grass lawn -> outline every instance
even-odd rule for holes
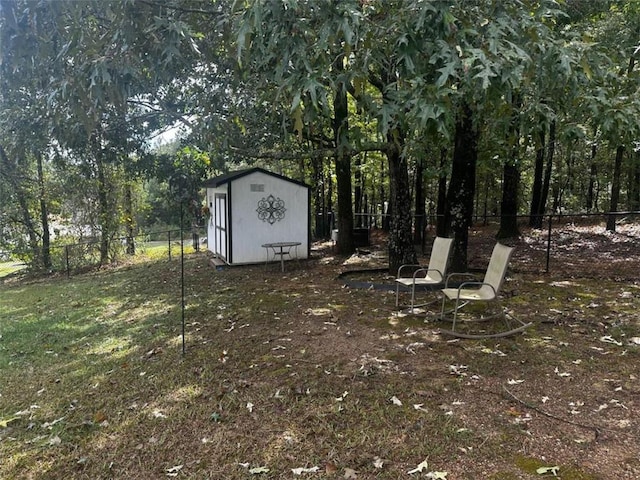
[[[0,478],[121,479],[188,478],[209,479],[282,478],[377,478],[516,479],[553,478],[553,472],[563,479],[640,479],[640,318],[640,286],[637,281],[530,273],[516,256],[504,303],[519,317],[536,322],[525,334],[498,340],[451,341],[436,334],[437,324],[424,321],[425,315],[396,315],[393,292],[344,287],[337,278],[346,261],[325,251],[306,262],[288,264],[284,275],[276,264],[213,269],[204,253],[186,256],[186,355],[181,354],[180,258],[152,260],[75,276],[5,282],[0,288]]]
[[[0,262],[0,278],[10,275],[24,269],[25,265],[18,262],[10,261],[8,262]]]

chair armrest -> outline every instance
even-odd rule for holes
[[[493,292],[494,296],[497,296],[497,293],[494,287],[490,284],[485,282],[475,281],[471,281],[467,282],[464,282],[460,284],[457,288],[457,297],[459,298],[461,290],[469,286],[474,286],[479,287],[478,291],[481,287],[486,286],[490,287]]]
[[[403,269],[413,268],[415,270],[416,268],[421,269],[422,269],[422,265],[418,264],[404,264],[399,267],[396,278],[401,278],[401,273]]]
[[[448,275],[447,276],[445,283],[445,288],[448,288],[449,283],[450,279],[457,277],[462,277],[471,278],[475,280],[476,276],[474,274],[470,273],[455,272]]]
[[[420,268],[414,272],[413,278],[414,280],[416,279],[418,274],[420,273],[424,273],[424,277],[426,277],[429,273],[430,272],[437,272],[442,280],[444,277],[441,271],[437,269]]]

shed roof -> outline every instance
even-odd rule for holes
[[[289,182],[308,188],[310,188],[310,186],[304,183],[258,167],[245,169],[229,172],[225,174],[208,179],[203,184],[204,187],[211,188],[216,188],[220,186],[231,182],[237,179],[253,173],[260,172],[280,179]]]

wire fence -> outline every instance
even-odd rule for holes
[[[626,211],[624,212],[570,213],[546,214],[535,219],[536,227],[531,227],[531,217],[527,215],[515,215],[519,236],[507,241],[515,246],[514,259],[521,270],[530,273],[541,273],[560,272],[568,275],[585,276],[593,275],[597,271],[612,277],[621,276],[622,270],[626,279],[634,276],[640,279],[640,211]],[[501,215],[476,216],[470,229],[467,252],[470,267],[483,266],[498,236],[501,222]],[[422,229],[422,244],[416,244],[416,248],[424,255],[429,255],[430,241],[436,234],[437,215],[428,215],[424,217],[414,217],[414,224]],[[384,230],[383,226],[391,224],[391,216],[386,214],[362,214],[355,224],[370,225],[371,231]],[[607,229],[613,225],[614,231]]]
[[[530,228],[530,216],[523,215],[516,218],[521,235],[517,240],[516,260],[524,271],[539,273],[565,272],[569,275],[589,275],[597,266],[598,272],[609,269],[608,276],[615,276],[624,270],[626,278],[635,273],[640,278],[640,210],[627,212],[579,214],[571,213],[544,215],[539,224],[540,228]],[[205,231],[201,228],[182,232],[178,229],[160,231],[134,236],[132,245],[127,237],[113,239],[109,244],[109,260],[114,263],[143,257],[153,259],[172,259],[180,255],[181,247],[188,253],[206,248]],[[101,265],[100,239],[88,241],[51,246],[51,273],[72,275]],[[476,258],[480,261],[486,258],[497,236],[500,226],[501,216],[477,216],[469,232],[468,258],[471,266]],[[9,252],[0,251],[0,279],[27,269],[26,265]],[[423,239],[435,236],[435,215],[415,220],[415,225],[423,225]],[[388,224],[390,219],[380,216],[375,223],[371,218],[356,230],[382,228],[383,220]],[[423,240],[423,246],[415,245],[424,253],[428,251]],[[614,218],[615,232],[609,229]]]
[[[142,258],[157,259],[165,258],[169,260],[180,255],[183,249],[187,254],[207,247],[203,228],[199,227],[188,231],[176,229],[152,232],[131,237],[119,237],[111,239],[107,247],[107,263],[116,263],[128,259],[138,259]],[[105,264],[102,251],[103,245],[99,238],[85,241],[60,245],[55,244],[50,246],[49,251],[51,264],[46,273],[55,274],[63,273],[68,276],[100,266]],[[0,278],[9,276],[30,268],[24,261],[17,260],[18,256],[7,252],[0,252]]]

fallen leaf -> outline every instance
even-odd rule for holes
[[[184,465],[176,465],[166,470],[166,475],[170,477],[174,477],[178,476],[179,472],[182,470],[183,466]]]
[[[107,416],[101,411],[99,411],[94,414],[93,419],[94,423],[99,424],[107,420]]]
[[[390,400],[393,404],[398,406],[402,406],[402,403],[395,395],[391,397]]]
[[[558,476],[559,468],[558,466],[555,466],[551,467],[541,467],[536,470],[536,473],[540,475],[552,474],[554,476]]]
[[[373,464],[375,468],[379,469],[383,468],[384,463],[382,459],[379,457],[375,457]]]
[[[428,469],[428,463],[427,459],[426,459],[419,464],[418,464],[416,468],[407,472],[409,474],[421,473],[423,471],[427,469]]]
[[[461,376],[465,376],[468,374],[464,371],[468,369],[468,365],[449,365],[449,370],[450,374],[455,375]]]
[[[334,401],[341,402],[346,398],[349,393],[348,391],[344,391],[340,397],[336,397]]]
[[[555,368],[554,372],[557,373],[555,374],[561,377],[567,377],[571,376],[571,373],[567,372],[560,372],[558,368],[559,367],[555,367]]]
[[[424,409],[424,404],[414,404],[413,407],[416,410],[418,410],[426,412],[428,411],[425,407]]]
[[[328,475],[332,475],[336,473],[337,472],[337,468],[336,465],[331,462],[327,462],[325,466],[325,473]]]
[[[357,471],[350,468],[345,468],[344,478],[347,479],[356,479],[357,477]]]
[[[509,410],[506,411],[507,414],[513,416],[520,416],[524,414],[518,410],[514,407],[510,407]]]
[[[42,424],[42,428],[48,429],[51,430],[53,426],[57,424],[58,423],[63,421],[65,417],[64,416],[49,422],[44,422],[46,423]]]
[[[616,340],[612,337],[608,335],[607,336],[603,336],[599,339],[601,342],[614,344],[618,346],[622,346],[623,345],[622,342],[620,342]]]
[[[510,385],[515,385],[519,384],[524,383],[525,380],[521,379],[510,379],[506,382]]]
[[[20,419],[20,417],[11,417],[11,418],[0,420],[0,428],[6,428],[12,423]]]
[[[447,478],[448,472],[440,471],[434,471],[432,472],[428,472],[425,477],[431,479],[436,480],[446,480]]]
[[[269,468],[262,466],[260,467],[255,467],[250,469],[249,472],[251,474],[262,474],[267,473],[270,471]]]
[[[60,437],[56,435],[49,440],[48,444],[52,446],[59,445],[61,444],[61,439]]]
[[[313,466],[315,467],[305,468],[303,467],[291,469],[294,475],[300,475],[304,473],[315,473],[319,471],[319,467],[317,466]]]
[[[247,401],[246,407],[250,414],[251,413],[252,413],[254,405],[252,404],[254,403],[248,402]]]

